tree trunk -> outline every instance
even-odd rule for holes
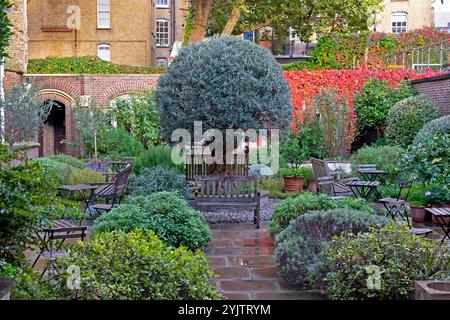
[[[240,11],[238,7],[238,6],[235,5],[233,8],[229,19],[223,30],[221,35],[222,37],[231,35],[240,17]]]
[[[193,15],[192,24],[192,30],[189,39],[189,43],[192,43],[200,41],[204,39],[206,35],[207,25],[212,6],[212,0],[192,0]]]

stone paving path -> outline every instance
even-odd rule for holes
[[[277,274],[274,252],[274,241],[268,234],[265,223],[258,231],[253,224],[222,224],[211,226],[213,238],[206,251],[212,271],[221,277],[213,283],[224,295],[227,299],[238,300],[259,299],[308,300],[321,298],[317,292],[299,289],[291,286]]]

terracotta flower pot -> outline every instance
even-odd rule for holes
[[[303,190],[304,184],[304,180],[303,178],[289,177],[284,177],[284,188],[286,192],[299,192]]]
[[[260,46],[269,50],[270,52],[272,48],[272,41],[264,40],[260,40],[259,43]]]
[[[317,193],[317,185],[315,180],[310,180],[308,186],[309,186],[309,190],[314,193]]]
[[[411,205],[410,207],[411,213],[411,217],[414,223],[422,223],[425,219],[425,214],[426,214],[425,210],[426,206],[415,206]]]

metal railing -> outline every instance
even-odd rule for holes
[[[424,72],[428,70],[439,71],[446,71],[449,67],[450,43],[450,39],[434,43],[433,44],[399,52],[395,54],[387,56],[384,59],[386,65],[391,65],[397,67],[408,68],[416,70],[418,72]]]

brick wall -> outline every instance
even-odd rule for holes
[[[65,106],[66,146],[66,153],[76,155],[80,154],[81,150],[68,148],[68,144],[74,141],[76,137],[76,131],[73,126],[71,109],[80,97],[84,96],[88,96],[95,100],[98,107],[105,109],[109,107],[112,100],[120,96],[127,94],[140,92],[157,87],[156,86],[159,75],[148,74],[116,75],[46,75],[26,74],[24,78],[30,80],[42,88],[41,99],[58,101]],[[41,154],[46,155],[52,154],[54,138],[53,130],[47,129],[42,136]],[[11,83],[13,79],[13,75],[11,74]]]
[[[444,74],[446,75],[434,77],[416,80],[412,82],[413,87],[421,94],[426,96],[436,103],[440,110],[442,115],[450,115],[450,74]]]

